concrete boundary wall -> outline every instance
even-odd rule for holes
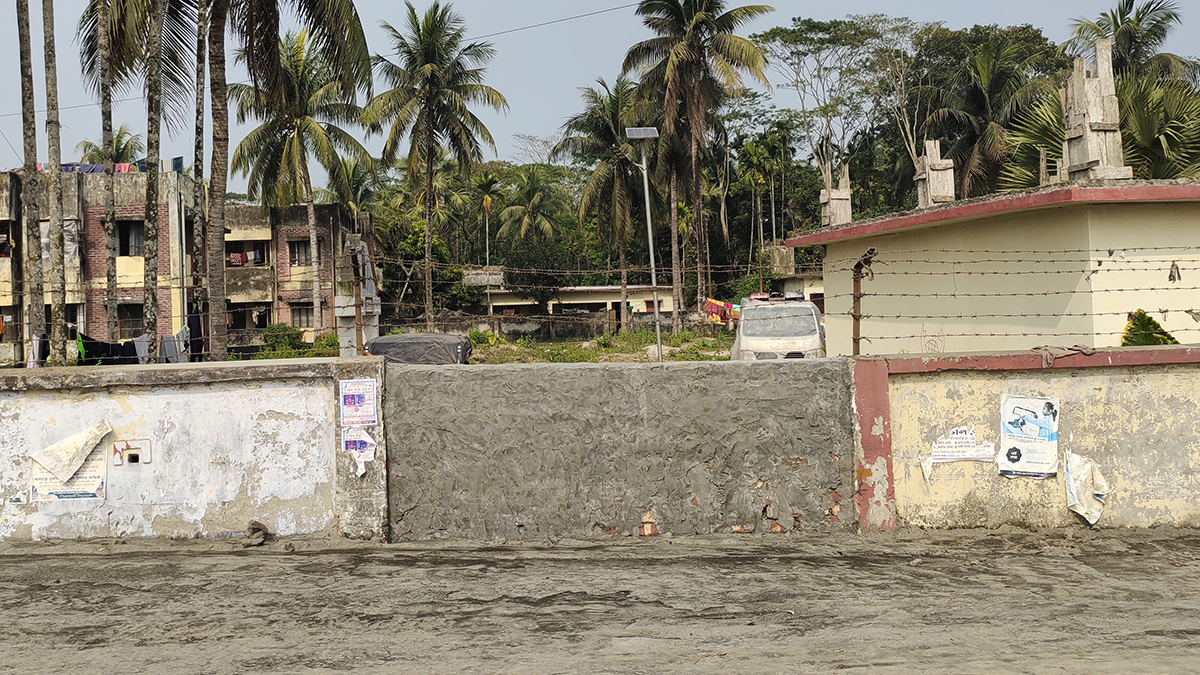
[[[394,540],[450,537],[482,540],[605,537],[655,531],[678,534],[812,531],[853,527],[851,362],[841,360],[649,364],[537,364],[502,366],[386,366],[391,528]]]
[[[382,395],[382,359],[355,358],[124,367],[0,370],[0,541],[57,538],[226,536],[243,532],[249,520],[258,520],[279,536],[335,532],[354,538],[382,538],[386,524],[384,437],[382,425],[366,429],[379,444],[379,460],[367,465],[367,473],[359,478],[351,454],[342,451],[337,385],[342,379],[374,379]],[[84,430],[105,420],[115,429],[101,444],[106,468],[104,494],[96,498],[31,501],[31,453]],[[106,453],[119,440],[146,445],[140,464],[114,464]]]
[[[1057,396],[1061,405],[1059,448],[1094,459],[1111,487],[1098,527],[1200,526],[1200,349],[1189,347],[1150,347],[1117,349],[1070,355],[1045,363],[1041,353],[972,354],[863,359],[857,362],[855,395],[858,424],[858,513],[866,529],[992,527],[1061,527],[1084,522],[1067,509],[1061,461],[1057,480],[1007,479],[999,476],[995,463],[959,462],[934,466],[928,487],[919,464],[934,440],[958,426],[974,427],[980,440],[999,441],[1001,395]]]

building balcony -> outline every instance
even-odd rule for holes
[[[273,303],[275,299],[275,284],[276,278],[274,266],[246,266],[244,267],[226,267],[226,299],[232,303]]]

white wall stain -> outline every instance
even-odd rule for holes
[[[0,540],[114,536],[214,536],[243,530],[249,519],[260,520],[278,535],[314,533],[334,526],[335,465],[338,429],[330,424],[336,399],[331,394],[332,380],[286,380],[191,385],[113,388],[79,393],[66,391],[0,392]],[[28,453],[64,438],[106,419],[116,431],[105,441],[145,439],[151,441],[151,463],[108,467],[108,499],[16,504],[9,500],[29,493]]]

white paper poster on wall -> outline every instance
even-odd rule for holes
[[[106,491],[108,456],[106,446],[101,445],[91,452],[69,480],[62,481],[36,460],[30,461],[31,475],[31,502],[85,499],[106,499]]]
[[[363,476],[366,472],[366,463],[375,461],[375,452],[377,445],[365,430],[359,427],[343,428],[343,448],[351,454],[355,462],[358,476]]]
[[[362,380],[340,380],[341,426],[346,427],[352,427],[373,426],[377,425],[376,382],[372,379]]]
[[[1054,398],[1012,396],[1004,395],[1002,399],[1000,447],[996,456],[1000,475],[1011,478],[1022,477],[1043,479],[1056,477],[1058,465],[1059,400]]]

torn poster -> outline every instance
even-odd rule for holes
[[[341,423],[342,427],[373,426],[377,424],[376,383],[372,378],[362,380],[340,380],[341,408]]]
[[[376,444],[364,429],[357,427],[343,428],[343,446],[346,451],[350,452],[356,464],[358,476],[363,476],[366,471],[365,463],[375,460]]]
[[[1004,395],[1002,400],[1000,446],[996,459],[1000,475],[1011,478],[1024,477],[1041,479],[1052,478],[1057,475],[1058,455],[1059,401],[1054,398],[1011,396]]]
[[[953,429],[947,434],[939,437],[932,445],[930,455],[920,461],[927,487],[930,483],[933,464],[963,461],[972,461],[993,462],[995,457],[995,445],[991,442],[977,443],[975,427],[960,426]]]
[[[1092,460],[1073,453],[1068,450],[1064,452],[1064,481],[1068,508],[1086,519],[1093,526],[1102,514],[1105,497],[1110,492],[1107,482],[1100,470]]]
[[[68,480],[62,481],[53,473],[37,461],[31,461],[31,501],[37,502],[85,499],[104,499],[106,495],[107,462],[108,454],[104,446],[96,448],[91,452]]]
[[[113,428],[105,421],[45,448],[33,452],[30,456],[63,484],[69,481],[95,448]]]

